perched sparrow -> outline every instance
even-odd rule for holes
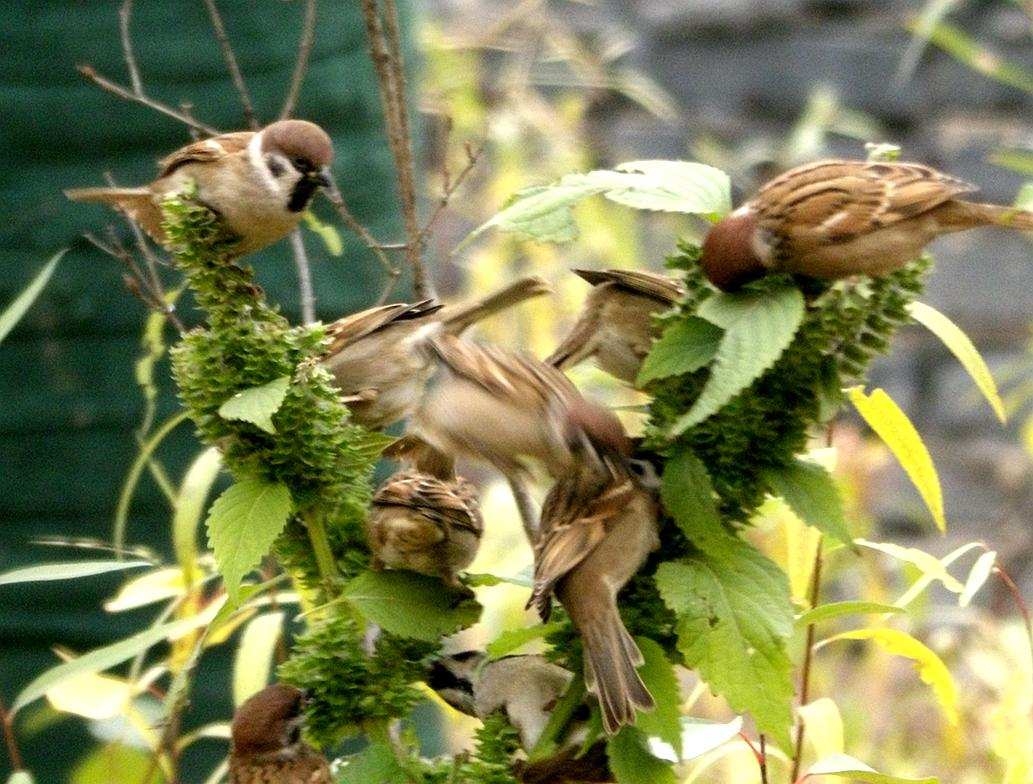
[[[575,451],[588,442],[612,451],[627,452],[631,448],[619,420],[608,410],[585,399],[563,373],[524,353],[478,344],[448,335],[440,335],[427,342],[435,359],[436,373],[410,423],[410,431],[446,455],[465,455],[491,464],[508,477],[522,476],[528,469],[522,458],[529,457],[541,463],[553,478],[565,474],[575,464]]]
[[[487,663],[484,652],[468,651],[441,658],[432,665],[427,683],[451,706],[464,713],[483,719],[500,710],[519,734],[522,749],[529,754],[536,746],[557,702],[569,685],[573,676],[569,671],[537,655],[511,656]],[[587,704],[574,712],[555,754],[530,762],[521,759],[514,765],[518,780],[527,784],[562,784],[569,782],[609,782],[614,779],[608,768],[604,742],[596,743],[583,753],[582,748],[588,736],[587,722],[590,716]]]
[[[585,656],[585,682],[589,691],[598,697],[605,729],[610,735],[635,722],[636,710],[651,710],[655,703],[635,669],[643,663],[642,655],[623,624],[617,608],[616,595],[659,544],[657,519],[658,507],[654,490],[631,473],[623,460],[605,456],[598,463],[587,459],[558,481],[547,496],[542,509],[540,535],[535,547],[534,588],[528,606],[535,605],[544,621],[551,613],[551,597],[554,592],[582,637]]]
[[[126,214],[159,243],[165,243],[160,203],[168,197],[183,191],[191,180],[196,184],[197,199],[222,217],[228,230],[241,239],[235,252],[244,256],[282,239],[295,228],[316,190],[331,184],[328,168],[333,158],[332,144],[328,135],[314,123],[298,120],[277,121],[258,132],[245,131],[224,134],[187,145],[161,161],[159,178],[146,186],[133,188],[84,188],[65,191],[66,196],[75,201],[104,203]]]
[[[483,524],[476,491],[472,484],[458,476],[449,482],[415,470],[403,470],[389,478],[375,494],[366,524],[375,568],[391,567],[439,577],[450,587],[461,587],[456,574],[470,565],[476,555],[483,531]]]
[[[459,334],[477,321],[526,300],[549,292],[548,285],[540,278],[529,276],[487,297],[466,305],[446,307],[429,300],[413,304],[394,304],[375,307],[340,319],[326,326],[330,341],[322,362],[332,374],[356,422],[372,428],[380,429],[411,415],[422,396],[424,389],[434,370],[434,363],[426,345],[430,337],[437,333]]]
[[[721,289],[730,290],[769,272],[790,272],[816,278],[833,279],[858,274],[879,275],[894,270],[918,257],[925,245],[941,234],[990,225],[1033,231],[1033,213],[1008,207],[967,202],[956,197],[974,191],[975,187],[919,164],[833,160],[809,164],[788,171],[763,186],[755,197],[714,226],[703,243],[701,262],[708,279]]]
[[[325,758],[301,739],[302,710],[304,701],[302,691],[284,684],[273,684],[252,696],[237,709],[232,725],[232,745],[229,764],[229,784],[331,784],[333,780],[329,766]]]
[[[629,270],[573,270],[593,286],[577,321],[565,339],[545,361],[560,369],[568,369],[592,356],[603,370],[628,383],[634,383],[641,365],[659,331],[654,324],[653,316],[667,310],[684,295],[683,287],[674,279],[654,273]]]

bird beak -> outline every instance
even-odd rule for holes
[[[308,175],[311,180],[321,187],[327,188],[331,186],[332,180],[328,167]]]

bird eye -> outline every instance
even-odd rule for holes
[[[292,165],[300,172],[306,172],[312,168],[308,161],[304,158],[296,157],[291,160]]]
[[[266,158],[266,163],[269,170],[273,177],[280,177],[284,172],[284,167],[277,159],[273,157]]]

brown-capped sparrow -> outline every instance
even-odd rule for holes
[[[659,331],[654,323],[654,315],[669,309],[684,295],[684,289],[679,282],[666,276],[649,272],[629,270],[611,270],[597,271],[577,269],[573,271],[593,286],[587,298],[577,321],[567,336],[545,361],[560,369],[566,369],[592,357],[604,371],[628,383],[634,383],[642,363]]]
[[[509,656],[490,662],[482,651],[466,651],[437,659],[431,666],[427,683],[447,703],[457,710],[483,720],[494,713],[501,712],[518,732],[522,749],[529,754],[534,749],[551,717],[553,709],[573,679],[572,673],[538,655]],[[589,705],[585,704],[576,709],[561,738],[555,753],[532,762],[518,759],[514,770],[519,781],[529,784],[562,784],[566,782],[608,782],[613,780],[608,767],[604,743],[595,743],[585,752],[582,748],[588,736]]]
[[[191,143],[161,160],[159,177],[148,185],[134,188],[80,188],[65,191],[66,196],[74,201],[104,203],[124,213],[159,243],[166,243],[161,206],[163,200],[188,188],[191,180],[196,186],[196,198],[221,216],[228,231],[240,238],[234,253],[246,255],[280,240],[297,227],[303,213],[318,188],[330,186],[329,167],[333,158],[332,140],[318,125],[300,120],[281,120],[256,132],[248,131],[228,133]]]
[[[539,277],[529,277],[517,281],[497,292],[469,304],[445,307],[431,300],[410,304],[391,304],[372,308],[340,319],[326,326],[330,343],[324,354],[323,363],[331,373],[355,421],[368,427],[379,429],[410,416],[421,398],[435,367],[426,343],[435,333],[459,334],[479,320],[549,291],[547,283]]]
[[[435,359],[435,375],[410,423],[410,431],[444,454],[470,457],[491,464],[508,477],[521,477],[528,471],[524,457],[538,461],[553,478],[566,474],[575,463],[575,451],[586,443],[625,453],[631,449],[620,421],[610,411],[585,399],[562,372],[525,353],[475,343],[450,335],[439,335],[427,342]]]
[[[1033,213],[1009,207],[964,201],[957,197],[976,190],[973,186],[923,165],[906,163],[830,160],[799,166],[766,183],[753,198],[712,227],[702,246],[701,265],[711,283],[727,291],[770,272],[789,272],[822,279],[834,279],[857,274],[880,275],[900,267],[918,257],[927,244],[939,235],[986,225],[1033,231]]]
[[[333,780],[330,768],[325,758],[301,739],[302,713],[305,698],[300,690],[284,684],[273,684],[258,692],[243,703],[236,711],[231,728],[232,745],[229,761],[229,784],[331,784]]]
[[[460,477],[444,480],[416,470],[406,469],[391,476],[374,495],[366,526],[375,569],[386,567],[402,569],[440,578],[449,587],[462,588],[457,576],[459,571],[469,566],[475,558],[483,531],[483,522],[479,507],[477,491],[472,484]]]
[[[647,465],[603,453],[594,459],[584,459],[554,485],[543,503],[539,538],[535,546],[534,588],[528,606],[535,606],[544,621],[549,617],[554,592],[582,637],[585,657],[585,680],[588,691],[598,697],[605,729],[610,735],[635,722],[636,710],[651,710],[655,702],[636,671],[643,662],[641,653],[622,622],[615,596],[640,568],[650,552],[659,547],[655,477]],[[639,477],[632,468],[650,473]]]

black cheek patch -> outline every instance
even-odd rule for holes
[[[291,193],[287,206],[288,210],[295,213],[303,211],[311,200],[319,185],[315,182],[307,178],[302,178],[297,183]]]

